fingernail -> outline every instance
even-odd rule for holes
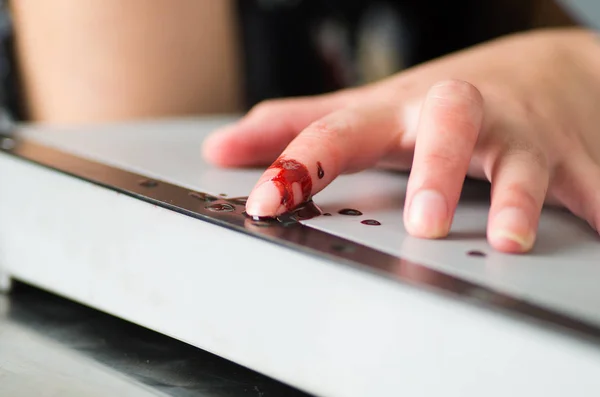
[[[415,194],[410,204],[408,220],[409,232],[417,237],[432,238],[437,238],[444,237],[448,232],[448,207],[445,197],[439,192],[432,190],[422,190]]]
[[[491,225],[492,229],[490,233],[490,238],[495,246],[497,246],[501,249],[512,252],[519,251],[529,251],[533,246],[535,238],[529,219],[525,211],[517,207],[509,207],[503,209],[496,214]]]
[[[251,193],[247,201],[246,208],[247,214],[251,216],[268,217],[273,217],[285,212],[286,208],[285,206],[281,204],[281,194],[280,190],[273,181],[267,181],[255,188]]]

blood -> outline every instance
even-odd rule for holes
[[[365,220],[361,221],[361,224],[372,226],[378,226],[382,224],[379,221],[371,219],[367,219],[369,220]]]
[[[322,210],[311,200],[307,202],[295,209],[292,213],[298,221],[303,220],[307,220],[315,218],[323,214]]]
[[[308,202],[310,198],[312,190],[312,179],[306,166],[298,161],[291,159],[280,158],[268,168],[275,169],[279,171],[276,176],[270,179],[279,190],[281,198],[281,205],[285,206],[288,211],[292,211],[295,202]],[[301,200],[297,200],[294,196],[293,185],[299,183],[302,194]]]
[[[353,216],[359,216],[363,215],[363,213],[355,209],[343,209],[338,212],[338,213],[342,215]]]
[[[476,250],[472,250],[467,253],[468,256],[477,257],[484,257],[488,256],[484,252]]]
[[[227,197],[227,194],[223,193],[220,193],[219,196],[223,197]]]
[[[287,225],[298,223],[299,221],[308,220],[324,215],[321,209],[311,200],[307,201],[297,207],[292,211],[286,212],[276,217],[249,216],[245,211],[244,214],[255,222],[281,223]]]
[[[323,216],[332,216],[332,214],[330,213],[324,213]]]
[[[216,212],[231,212],[235,211],[235,207],[233,205],[224,203],[216,203],[208,206],[206,208],[211,211]]]
[[[325,174],[323,168],[322,169],[322,164],[319,162],[317,162],[317,164],[318,178],[321,179],[323,178]]]

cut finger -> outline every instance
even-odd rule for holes
[[[491,177],[492,183],[492,198],[488,224],[488,240],[495,249],[510,253],[522,253],[530,251],[534,244],[541,212],[549,184],[549,170],[546,159],[541,153],[530,150],[520,150],[512,151],[510,149],[498,157],[494,164]]]
[[[460,194],[482,123],[483,115],[483,100],[478,90],[467,82],[451,80],[436,84],[429,92],[423,104],[421,111],[412,168],[408,184],[404,216],[405,227],[412,236],[427,238],[438,238],[447,236]]]
[[[276,158],[295,136],[312,122],[340,108],[351,99],[352,94],[348,92],[318,96],[265,101],[254,108],[243,118],[238,122],[216,131],[206,139],[203,145],[203,155],[206,160],[218,166],[231,167],[262,165],[270,163]]]
[[[360,170],[374,164],[389,148],[401,132],[401,128],[397,108],[390,105],[378,105],[372,104],[365,108],[346,108],[331,114],[312,124],[298,135],[283,152],[279,158],[263,175],[250,195],[246,208],[248,215],[270,217],[289,211],[321,190],[341,173]]]

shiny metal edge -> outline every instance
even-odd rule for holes
[[[194,191],[172,184],[90,160],[12,135],[0,135],[0,151],[18,158],[127,195],[161,207],[298,251],[332,261],[339,264],[350,265],[404,284],[489,309],[530,322],[537,326],[548,328],[582,338],[596,345],[600,345],[600,326],[588,321],[526,301],[478,284],[439,271],[428,267],[310,227],[297,222],[273,222],[255,221],[244,215],[244,206],[232,198],[225,198]],[[216,212],[210,209],[217,205],[224,205],[229,211]]]

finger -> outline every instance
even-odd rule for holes
[[[546,196],[549,182],[549,168],[545,156],[531,145],[524,145],[518,149],[509,148],[499,155],[493,166],[491,175],[492,191],[487,234],[489,243],[497,250],[510,253],[522,253],[530,251],[533,247],[543,204]]]
[[[417,133],[413,163],[407,187],[404,220],[407,231],[413,236],[427,238],[438,238],[447,236],[460,194],[482,123],[483,113],[483,100],[478,90],[467,82],[451,80],[436,84],[429,92],[423,104]]]
[[[264,173],[251,193],[248,200],[246,210],[249,215],[269,217],[276,216],[291,209],[307,200],[326,186],[341,173],[356,171],[373,165],[389,148],[401,133],[401,125],[396,106],[371,104],[364,108],[346,108],[333,113],[312,124],[298,135],[283,152],[277,161]]]
[[[558,167],[553,179],[551,192],[554,199],[564,206],[577,216],[586,220],[594,230],[600,231],[600,184],[589,181],[600,181],[600,167],[596,164],[588,157],[584,155],[569,158],[570,162],[568,166]]]
[[[207,161],[219,166],[230,167],[251,166],[269,164],[280,154],[293,138],[312,122],[340,108],[350,101],[353,94],[349,92],[338,92],[338,93],[312,97],[295,98],[266,101],[256,106],[243,118],[238,122],[216,131],[206,139],[203,145],[203,155]]]

